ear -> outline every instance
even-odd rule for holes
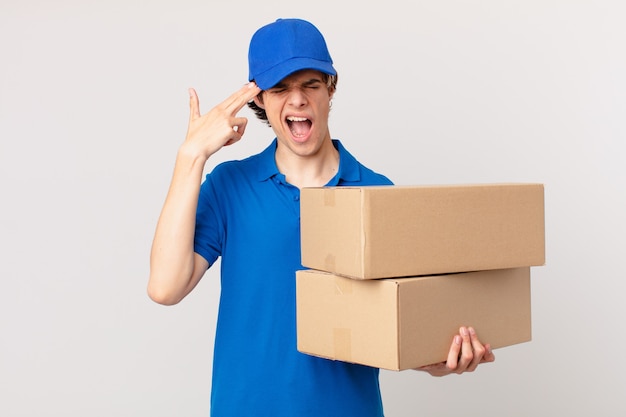
[[[262,109],[265,110],[265,109],[262,98],[262,93],[261,93],[256,96],[255,96],[253,100],[256,105]]]

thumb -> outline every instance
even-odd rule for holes
[[[188,89],[190,101],[190,120],[200,117],[199,102],[199,100],[196,92],[194,88],[190,88]]]

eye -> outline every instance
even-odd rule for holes
[[[321,85],[321,84],[319,81],[312,81],[308,83],[305,83],[303,86],[308,89],[314,89],[312,90],[319,89]]]

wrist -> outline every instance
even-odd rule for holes
[[[184,144],[179,149],[176,156],[176,171],[181,171],[186,172],[189,174],[198,173],[202,173],[208,157],[207,155],[194,147]]]
[[[177,155],[177,160],[182,160],[188,162],[186,163],[200,164],[204,165],[208,159],[210,155],[207,154],[205,150],[198,147],[186,141],[179,147]]]

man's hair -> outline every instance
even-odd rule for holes
[[[257,118],[265,123],[271,127],[271,125],[267,117],[265,110],[257,105],[254,101],[247,102],[247,106],[254,112]],[[336,91],[338,80],[338,75],[331,75],[322,73],[323,80],[330,91],[332,93]],[[263,96],[264,91],[261,91],[257,97],[261,102],[263,99],[262,94]]]

